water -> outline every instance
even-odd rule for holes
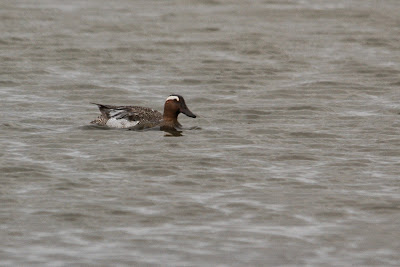
[[[398,266],[400,262],[400,191],[400,90],[400,6],[397,1],[317,1],[123,1],[10,1],[0,2],[0,65],[0,126],[0,199],[0,265],[68,266],[72,265],[197,266],[263,266],[281,265],[346,266],[355,265]],[[163,102],[170,93],[182,94],[191,110],[200,117],[193,119],[180,115],[180,121],[184,126],[182,136],[173,136],[161,131],[106,130],[88,125],[98,114],[97,108],[89,102],[120,105],[140,105],[162,110]]]

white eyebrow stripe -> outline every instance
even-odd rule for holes
[[[179,101],[179,97],[177,96],[169,96],[166,100],[166,101],[170,100],[174,100]]]

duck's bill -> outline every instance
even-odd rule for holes
[[[196,115],[191,112],[186,106],[185,108],[183,108],[180,110],[181,112],[189,117],[196,118]]]

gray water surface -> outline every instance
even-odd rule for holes
[[[278,265],[345,266],[399,266],[400,259],[400,6],[398,1],[341,0],[227,1],[119,1],[4,0],[0,4],[0,266],[116,266],[274,266]],[[199,117],[194,119],[179,115],[184,128],[180,137],[156,130],[145,131],[109,130],[88,125],[100,112],[91,102],[119,105],[142,105],[162,111],[165,98],[172,93],[184,95],[188,107]]]

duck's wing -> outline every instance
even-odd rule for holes
[[[124,122],[126,125],[126,121],[139,123],[140,122],[159,122],[162,118],[162,114],[155,110],[149,108],[136,106],[116,106],[93,103],[97,105],[102,115],[111,122]]]
[[[91,103],[97,105],[101,113],[105,118],[109,119],[113,118],[118,119],[126,118],[126,117],[129,112],[129,107],[127,106],[119,106],[105,105],[103,104]]]

